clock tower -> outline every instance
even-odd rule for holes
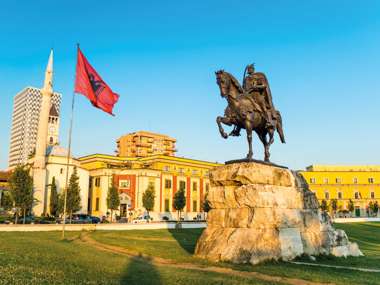
[[[52,145],[58,145],[59,143],[58,136],[59,138],[59,115],[55,105],[52,102],[49,114],[48,127],[47,145],[49,146]]]

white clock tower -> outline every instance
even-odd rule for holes
[[[57,111],[56,107],[53,102],[51,105],[49,116],[48,129],[47,143],[49,146],[52,145],[58,145],[59,143],[59,139],[58,141],[59,135],[59,126],[60,122],[59,119],[59,115]]]

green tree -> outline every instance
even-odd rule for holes
[[[2,194],[0,206],[5,210],[8,211],[12,209],[14,202],[11,193],[8,191],[4,191]]]
[[[202,207],[203,211],[207,213],[208,212],[211,210],[211,206],[209,201],[208,198],[208,194],[207,192],[204,198],[204,202],[203,200]]]
[[[49,205],[50,215],[57,217],[58,215],[58,211],[59,197],[57,192],[57,188],[55,180],[55,177],[52,178],[52,179],[50,191],[50,201]]]
[[[63,214],[64,206],[64,193],[60,193],[59,195],[58,193],[58,201],[57,212],[57,216],[59,216]]]
[[[81,200],[80,195],[79,178],[77,174],[77,169],[75,166],[74,169],[69,181],[69,185],[67,189],[66,208],[66,213],[69,213],[70,223],[72,222],[72,216],[73,214],[81,209],[81,204],[80,206]]]
[[[379,206],[377,201],[374,202],[373,211],[375,216],[377,216],[379,210]]]
[[[178,217],[178,221],[180,221],[181,212],[185,206],[186,204],[185,190],[181,189],[175,193],[174,197],[173,206],[175,210],[177,210]]]
[[[332,199],[331,202],[331,208],[333,212],[334,217],[336,213],[338,208],[338,203],[337,199]]]
[[[154,186],[151,184],[149,184],[147,189],[146,190],[143,194],[142,199],[143,206],[146,210],[148,215],[148,223],[150,218],[149,212],[153,210],[154,209],[155,197],[155,193]]]
[[[374,204],[371,200],[368,205],[368,209],[370,210],[370,214],[373,215],[374,211]]]
[[[350,199],[348,203],[348,211],[352,213],[354,210],[355,209],[353,201]]]
[[[26,214],[31,211],[34,202],[36,201],[33,196],[33,178],[29,174],[29,168],[22,166],[17,166],[14,170],[9,179],[10,191],[16,208],[15,223],[19,222],[18,221],[19,209],[23,216],[23,223],[25,223]]]
[[[320,207],[321,210],[325,212],[328,210],[328,205],[326,200],[324,198],[321,202]]]
[[[113,215],[113,211],[118,209],[120,204],[120,200],[118,190],[114,185],[109,188],[107,196],[107,206],[111,211],[111,221],[112,223]]]

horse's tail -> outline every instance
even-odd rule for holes
[[[276,128],[279,135],[280,139],[282,143],[285,143],[285,139],[282,126],[282,118],[280,113],[277,109],[276,111],[276,115],[277,119]]]

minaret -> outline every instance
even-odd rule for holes
[[[38,201],[33,208],[33,210],[36,215],[40,215],[44,212],[46,203],[47,196],[46,181],[46,155],[48,131],[49,117],[51,106],[51,98],[53,94],[53,50],[51,50],[45,74],[45,79],[43,88],[41,90],[42,95],[42,99],[39,119],[35,154],[33,168],[34,194],[34,198]]]

